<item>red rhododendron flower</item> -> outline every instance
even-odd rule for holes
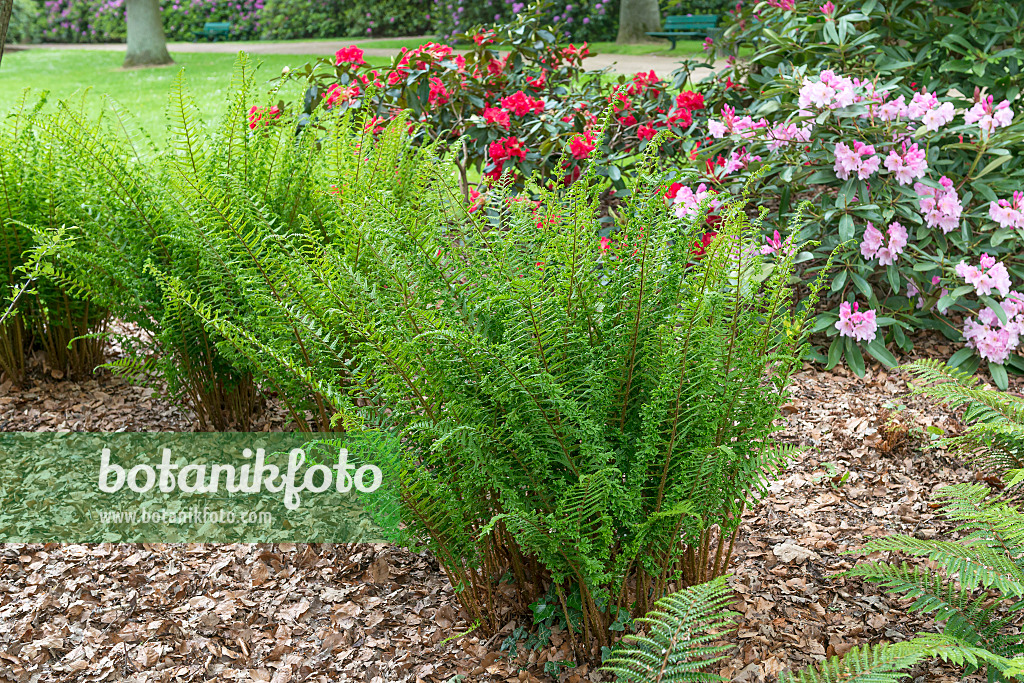
[[[686,109],[677,109],[674,113],[667,118],[667,123],[671,125],[680,125],[688,127],[692,124],[692,115],[690,111]]]
[[[643,141],[652,139],[655,135],[655,131],[653,127],[649,125],[645,124],[640,126],[637,130],[637,135],[640,140]]]
[[[325,107],[330,108],[339,102],[347,102],[360,95],[360,90],[356,85],[344,86],[337,84],[332,84],[328,90],[323,96],[325,99]]]
[[[279,118],[282,112],[276,105],[264,110],[254,106],[250,109],[248,118],[250,129],[254,129],[260,124],[268,124],[273,120]]]
[[[673,182],[669,187],[665,194],[665,197],[670,200],[673,200],[678,192],[683,186],[683,184],[679,182]]]
[[[561,53],[565,60],[577,64],[581,64],[583,59],[584,58],[590,55],[587,41],[582,46],[578,48],[572,44],[562,50]]]
[[[508,113],[501,109],[496,107],[485,107],[483,111],[483,116],[486,123],[496,125],[506,130],[508,130],[510,126],[510,117]]]
[[[354,45],[336,51],[336,67],[343,64],[362,65],[366,64],[363,58],[364,51]]]
[[[530,87],[534,89],[539,90],[543,88],[546,85],[547,71],[543,69],[538,77],[527,77],[527,82]]]
[[[661,80],[652,69],[648,74],[642,72],[635,74],[632,81],[626,86],[626,90],[630,95],[634,95],[644,93],[653,85],[660,82]]]
[[[571,155],[578,160],[586,159],[590,153],[595,149],[591,134],[585,132],[585,134],[574,137],[569,146]]]
[[[636,125],[637,121],[635,117],[631,114],[627,115],[618,119],[618,120],[621,125],[625,127],[630,127]]]
[[[707,247],[709,247],[713,238],[717,235],[717,232],[709,231],[703,235],[699,241],[695,241],[692,251],[696,258],[701,258],[706,252]]]
[[[500,163],[512,158],[517,158],[521,161],[525,160],[526,155],[529,150],[523,146],[522,142],[516,136],[511,136],[491,142],[488,149],[490,158],[496,163]]]
[[[474,35],[473,39],[476,45],[485,45],[494,42],[494,38],[497,33],[493,30],[488,29]]]
[[[443,82],[438,78],[432,77],[430,81],[428,100],[429,104],[434,105],[442,105],[450,102],[449,94],[445,87]]]
[[[394,86],[398,85],[404,81],[408,75],[408,71],[404,69],[397,69],[389,73],[387,81],[389,86]]]
[[[508,111],[516,115],[521,117],[532,111],[537,114],[544,112],[544,100],[532,98],[522,91],[518,91],[512,95],[501,99],[501,106]]]
[[[676,107],[687,110],[691,112],[695,110],[703,109],[705,105],[704,102],[703,94],[698,92],[688,90],[680,93],[676,98]]]

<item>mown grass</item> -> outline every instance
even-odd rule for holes
[[[57,100],[84,97],[85,106],[99,102],[100,96],[107,95],[124,105],[146,132],[159,142],[165,138],[165,109],[172,79],[183,67],[193,95],[209,123],[215,123],[223,109],[236,56],[232,54],[171,53],[176,63],[165,67],[126,70],[121,68],[123,54],[119,52],[72,50],[38,50],[34,49],[5,54],[0,69],[0,115],[5,114],[28,87],[34,95],[49,91],[47,107]],[[299,66],[321,55],[253,55],[253,60],[260,64],[259,79],[270,90],[270,79],[276,78],[285,66]],[[367,58],[370,63],[380,66],[390,63],[387,58]],[[295,83],[295,96],[300,91]]]

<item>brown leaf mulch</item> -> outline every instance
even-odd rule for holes
[[[0,545],[0,679],[22,682],[121,681],[347,681],[427,683],[485,681],[606,681],[601,672],[551,665],[569,658],[564,635],[556,632],[545,649],[522,651],[511,661],[501,644],[519,623],[510,620],[501,634],[488,639],[471,630],[442,571],[432,557],[385,545],[55,545]],[[935,487],[977,478],[976,471],[951,454],[923,447],[935,435],[957,433],[957,417],[919,397],[908,397],[904,377],[875,367],[861,380],[841,368],[828,373],[808,367],[796,377],[792,400],[785,408],[782,440],[809,447],[782,474],[763,501],[747,512],[730,571],[740,618],[735,655],[720,672],[738,682],[774,681],[779,672],[848,651],[854,644],[905,639],[935,624],[905,610],[908,603],[857,580],[835,576],[863,557],[854,551],[868,538],[897,532],[929,537],[950,532],[928,503]],[[0,384],[0,430],[187,430],[195,427],[185,410],[103,372],[77,384],[34,373],[22,388]],[[930,664],[915,671],[916,681],[960,681],[956,669]]]

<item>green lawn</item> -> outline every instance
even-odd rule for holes
[[[212,122],[219,116],[226,98],[235,56],[231,54],[171,53],[177,64],[165,67],[127,70],[119,68],[124,56],[118,52],[67,50],[28,50],[5,54],[0,69],[0,113],[5,113],[27,87],[38,93],[48,89],[50,101],[67,98],[88,91],[87,100],[108,94],[125,106],[149,134],[160,142],[164,136],[164,111],[172,78],[184,67],[194,98]],[[260,79],[264,82],[279,75],[284,66],[300,66],[320,55],[257,55],[252,58],[260,64]],[[383,58],[368,58],[368,62],[383,66],[391,61]]]

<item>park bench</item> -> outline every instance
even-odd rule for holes
[[[677,40],[681,38],[704,37],[711,35],[717,27],[718,15],[684,15],[682,16],[666,16],[664,24],[664,30],[657,32],[648,32],[647,36],[664,38],[670,40],[672,45],[671,49],[675,49]]]
[[[231,26],[231,22],[207,22],[201,31],[194,31],[195,39],[204,38],[208,40],[216,41],[220,39],[226,39],[229,35]]]

